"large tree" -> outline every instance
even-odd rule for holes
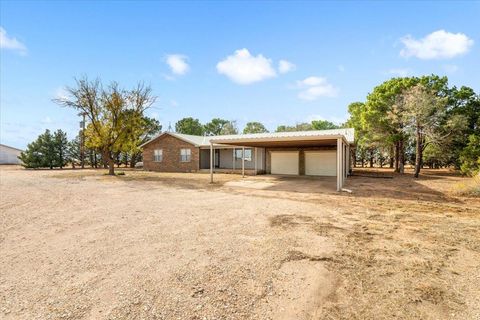
[[[480,174],[480,135],[471,134],[468,139],[467,145],[462,151],[460,155],[461,169],[462,173],[469,175],[473,175]]]
[[[200,122],[198,119],[195,119],[191,117],[187,117],[180,120],[175,124],[175,131],[178,133],[193,135],[200,135],[200,136],[204,134],[204,127]]]
[[[430,143],[437,142],[434,140],[439,138],[435,134],[438,132],[446,113],[446,99],[438,96],[436,93],[427,88],[423,84],[419,84],[406,90],[403,94],[403,105],[405,108],[403,115],[404,121],[406,124],[406,128],[414,138],[415,142],[415,177],[418,177],[423,164],[423,152],[426,146]]]
[[[305,123],[297,123],[295,126],[281,125],[277,127],[276,132],[286,132],[303,131],[307,131],[314,130],[312,127],[311,123],[303,122]]]
[[[30,168],[42,168],[47,167],[51,169],[58,167],[62,168],[65,164],[71,160],[68,151],[68,142],[66,134],[62,130],[58,130],[52,134],[50,130],[47,129],[44,133],[40,134],[36,140],[30,143],[25,151],[21,153],[19,157],[22,161],[23,166]]]
[[[66,133],[59,129],[60,130],[55,131],[53,136],[54,156],[54,162],[56,166],[62,168],[70,161],[68,140]]]
[[[76,86],[66,88],[67,93],[67,97],[63,98],[55,99],[57,103],[63,106],[72,108],[85,114],[88,120],[88,124],[85,133],[85,142],[86,146],[93,149],[100,150],[102,155],[103,161],[107,163],[109,170],[109,175],[114,175],[114,158],[117,153],[123,151],[127,141],[135,139],[134,133],[142,126],[143,112],[155,102],[156,97],[152,96],[152,91],[150,87],[140,83],[131,90],[121,89],[117,82],[113,82],[105,88],[98,79],[92,81],[85,77],[81,79],[76,79]]]
[[[204,133],[209,136],[222,135],[234,134],[238,133],[238,130],[236,126],[236,122],[235,121],[231,121],[219,118],[214,118],[209,122],[204,125]]]
[[[243,130],[244,135],[245,134],[254,133],[265,133],[269,131],[266,128],[262,123],[258,122],[248,122]]]
[[[448,78],[434,75],[429,76],[415,77],[393,78],[374,88],[372,92],[367,96],[365,112],[363,116],[363,122],[365,131],[370,135],[370,140],[379,142],[389,145],[394,148],[395,156],[395,168],[397,172],[403,172],[403,166],[406,146],[409,137],[405,132],[406,125],[404,115],[404,110],[405,106],[402,94],[407,90],[420,83],[430,90],[437,92],[438,96],[447,94],[448,90]]]
[[[325,120],[313,120],[311,123],[312,129],[315,130],[322,130],[335,129],[339,128],[339,126],[329,121]]]
[[[154,137],[155,135],[160,133],[162,129],[162,126],[158,120],[156,119],[144,116],[142,119],[141,124],[134,133],[134,139],[130,141],[130,142],[126,149],[129,151],[125,152],[124,158],[129,159],[130,163],[130,167],[135,167],[135,165],[141,158],[142,150],[140,146]]]

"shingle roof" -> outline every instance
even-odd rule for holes
[[[186,142],[190,143],[195,146],[200,147],[210,146],[210,140],[214,143],[228,143],[228,141],[243,140],[258,140],[260,141],[266,139],[273,140],[271,139],[308,138],[312,139],[316,137],[320,138],[325,137],[340,136],[344,136],[349,143],[354,143],[354,128],[347,128],[343,129],[320,130],[310,131],[281,132],[269,133],[244,134],[230,135],[204,136],[189,135],[171,132],[165,132],[160,134],[140,146],[142,147],[155,140],[166,133]]]

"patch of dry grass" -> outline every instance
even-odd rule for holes
[[[453,193],[459,196],[474,197],[480,197],[480,174],[479,174],[474,177],[465,181],[460,182],[454,185],[453,189]]]

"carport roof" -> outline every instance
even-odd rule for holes
[[[335,143],[337,138],[344,137],[349,144],[354,142],[354,128],[346,128],[344,129],[319,130],[311,131],[281,132],[271,133],[246,134],[240,135],[233,135],[215,136],[210,138],[210,142],[214,144],[225,144],[250,146],[273,145],[295,145],[299,144],[304,145],[313,145]]]

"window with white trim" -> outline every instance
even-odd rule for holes
[[[245,161],[252,161],[252,149],[248,148],[250,149],[245,149],[245,152],[244,157]]]
[[[154,150],[154,162],[162,162],[163,160],[163,149],[158,149]]]
[[[248,148],[245,148],[245,161],[252,161],[252,149]],[[237,160],[241,160],[242,158],[242,149],[235,149],[235,159]]]
[[[191,160],[191,149],[181,149],[180,152],[180,158],[181,162],[190,162]]]

